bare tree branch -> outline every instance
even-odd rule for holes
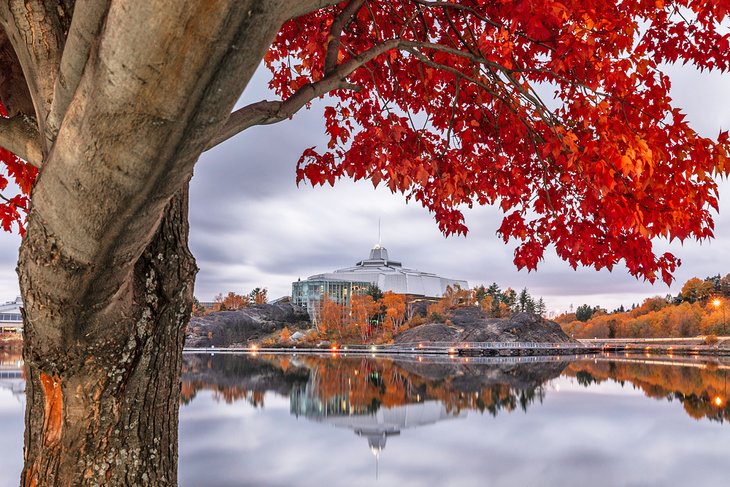
[[[39,139],[39,135],[35,121],[23,115],[18,115],[12,118],[6,118],[0,117],[0,146],[13,153],[35,167],[40,168],[43,158]]]
[[[393,39],[376,46],[353,58],[340,65],[329,75],[316,82],[305,85],[285,101],[261,101],[242,108],[232,113],[221,131],[211,139],[206,149],[209,150],[244,130],[254,125],[263,125],[277,123],[290,117],[312,100],[336,89],[358,89],[358,87],[347,82],[345,78],[358,68],[380,55],[399,46],[404,41]]]

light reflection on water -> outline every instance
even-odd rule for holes
[[[619,486],[726,485],[730,437],[727,381],[730,370],[727,363],[692,360],[658,364],[640,357],[570,361],[558,360],[524,365],[398,360],[345,357],[214,355],[186,355],[182,384],[179,478],[181,486],[402,485],[546,486],[563,485]],[[16,485],[22,462],[23,396],[0,383],[0,485]]]

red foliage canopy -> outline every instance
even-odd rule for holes
[[[343,82],[331,93],[333,104],[325,109],[325,127],[330,140],[325,152],[307,148],[299,162],[297,180],[330,185],[339,177],[368,178],[418,201],[434,213],[441,230],[447,234],[467,232],[460,208],[497,203],[506,215],[497,233],[507,242],[512,237],[520,242],[513,259],[519,268],[535,269],[550,244],[573,268],[579,264],[610,268],[623,259],[631,275],[670,282],[679,260],[670,253],[654,254],[653,237],[706,239],[714,234],[710,208],[718,209],[715,176],[728,174],[729,134],[722,131],[715,141],[701,136],[691,128],[669,97],[670,81],[662,71],[663,63],[687,62],[701,69],[730,70],[730,37],[727,33],[730,5],[726,0],[631,0],[608,2],[601,0],[450,0],[352,0],[288,22],[281,30],[265,61],[274,75],[270,85],[284,100],[320,88],[335,78]],[[543,96],[554,91],[554,100]]]
[[[730,142],[726,131],[713,140],[695,133],[669,98],[670,81],[661,68],[676,62],[689,63],[701,69],[730,70],[729,3],[725,0],[521,0],[348,0],[285,23],[264,60],[274,75],[270,85],[283,99],[279,115],[288,116],[313,97],[331,93],[333,103],[325,111],[325,129],[330,138],[326,151],[307,149],[300,160],[296,177],[318,185],[345,176],[384,184],[429,208],[444,233],[466,233],[462,208],[495,203],[506,213],[498,232],[505,242],[516,238],[515,264],[534,270],[550,245],[572,266],[587,265],[610,268],[623,260],[631,274],[653,281],[659,277],[669,283],[679,260],[672,254],[657,255],[652,244],[653,237],[705,239],[713,235],[712,207],[717,209],[716,175],[727,175]],[[0,173],[0,192],[11,178],[20,186],[22,194],[0,201],[0,225],[8,231],[15,222],[19,227],[37,171],[4,150],[0,154],[7,176]]]

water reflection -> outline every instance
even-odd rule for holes
[[[663,363],[666,359],[635,357],[594,357],[589,360],[543,359],[525,364],[456,359],[378,359],[336,356],[224,356],[186,356],[183,391],[200,397],[189,405],[200,409],[192,414],[182,410],[181,481],[186,486],[206,483],[205,473],[216,472],[214,485],[374,485],[491,485],[495,486],[538,485],[647,486],[724,485],[726,457],[730,442],[724,422],[729,417],[726,401],[717,406],[712,397],[725,397],[728,364],[691,359]],[[205,448],[192,448],[190,443],[221,422],[226,424],[208,435]],[[209,451],[216,440],[224,444]]]
[[[502,363],[488,359],[424,360],[420,358],[383,358],[301,355],[220,355],[186,355],[182,379],[183,402],[188,403],[200,389],[211,389],[217,399],[230,403],[243,399],[255,406],[263,406],[264,392],[271,391],[289,397],[291,414],[333,424],[342,422],[321,419],[336,417],[369,417],[374,421],[387,410],[402,406],[424,404],[432,401],[438,404],[438,415],[434,409],[427,415],[440,417],[428,423],[459,416],[461,412],[471,410],[496,416],[499,411],[527,410],[532,403],[544,401],[548,383],[560,376],[572,378],[580,385],[587,388],[607,382],[632,385],[650,398],[681,402],[688,416],[722,422],[730,418],[727,386],[730,365],[719,361],[675,360],[601,356],[586,360],[544,358],[525,363]]]
[[[614,358],[572,363],[565,371],[564,375],[575,377],[578,383],[588,388],[595,384],[600,384],[606,381],[614,381],[622,384],[629,383],[651,398],[670,401],[679,401],[688,415],[696,419],[704,418],[721,423],[730,419],[730,407],[728,403],[728,375],[730,375],[730,365],[714,361],[703,363],[693,359],[689,360],[684,359],[669,363],[658,359],[615,357]]]
[[[11,353],[4,351],[0,351],[0,485],[5,486],[18,485],[22,463],[23,429],[23,418],[25,406],[25,382],[21,357],[19,353]]]
[[[419,486],[423,485],[496,486],[535,485],[650,486],[725,485],[730,437],[727,430],[729,362],[689,358],[669,361],[660,357],[592,357],[588,360],[536,359],[524,364],[475,359],[376,359],[348,356],[300,356],[194,355],[185,355],[182,382],[179,477],[181,486],[296,485],[374,485]],[[0,485],[16,485],[22,464],[23,386],[21,357],[0,354]]]
[[[0,352],[0,389],[8,390],[21,404],[25,405],[25,382],[22,358],[19,353]]]

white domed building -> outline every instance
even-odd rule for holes
[[[314,275],[305,280],[296,281],[292,285],[292,302],[307,309],[311,317],[315,319],[319,303],[326,294],[331,300],[341,304],[349,304],[350,297],[354,294],[365,294],[370,286],[376,286],[383,292],[391,292],[404,295],[412,299],[441,298],[446,291],[447,287],[468,289],[467,281],[441,277],[435,274],[403,267],[401,262],[390,259],[387,249],[376,243],[368,258],[357,262],[354,266],[335,270],[333,272]]]

